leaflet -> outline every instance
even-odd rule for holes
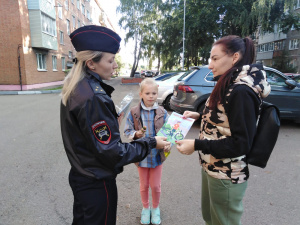
[[[174,112],[169,116],[168,120],[159,131],[156,136],[162,136],[167,137],[167,141],[171,142],[173,146],[174,143],[175,145],[175,141],[184,139],[188,132],[192,126],[195,120],[191,118],[184,118],[183,115]],[[165,156],[167,157],[170,153],[171,152],[165,152]]]

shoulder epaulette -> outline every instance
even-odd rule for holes
[[[93,91],[93,92],[97,94],[98,93],[106,94],[106,93],[99,83],[96,83],[92,81],[89,81],[89,83]]]

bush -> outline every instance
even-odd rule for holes
[[[64,71],[65,75],[66,76],[67,76],[71,69],[67,69]]]

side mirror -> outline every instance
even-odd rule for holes
[[[287,79],[285,82],[285,84],[287,84],[289,88],[293,89],[294,88],[297,86],[297,82],[296,81],[291,79]]]

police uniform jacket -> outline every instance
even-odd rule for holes
[[[139,162],[145,158],[152,148],[156,147],[156,141],[154,137],[143,138],[129,143],[122,143],[120,136],[119,127],[115,106],[111,98],[111,94],[114,90],[114,88],[102,82],[100,75],[88,70],[83,79],[79,82],[77,86],[69,97],[66,106],[61,103],[61,129],[64,146],[72,168],[82,175],[98,179],[115,178],[117,174],[123,171],[123,166],[133,162]]]

